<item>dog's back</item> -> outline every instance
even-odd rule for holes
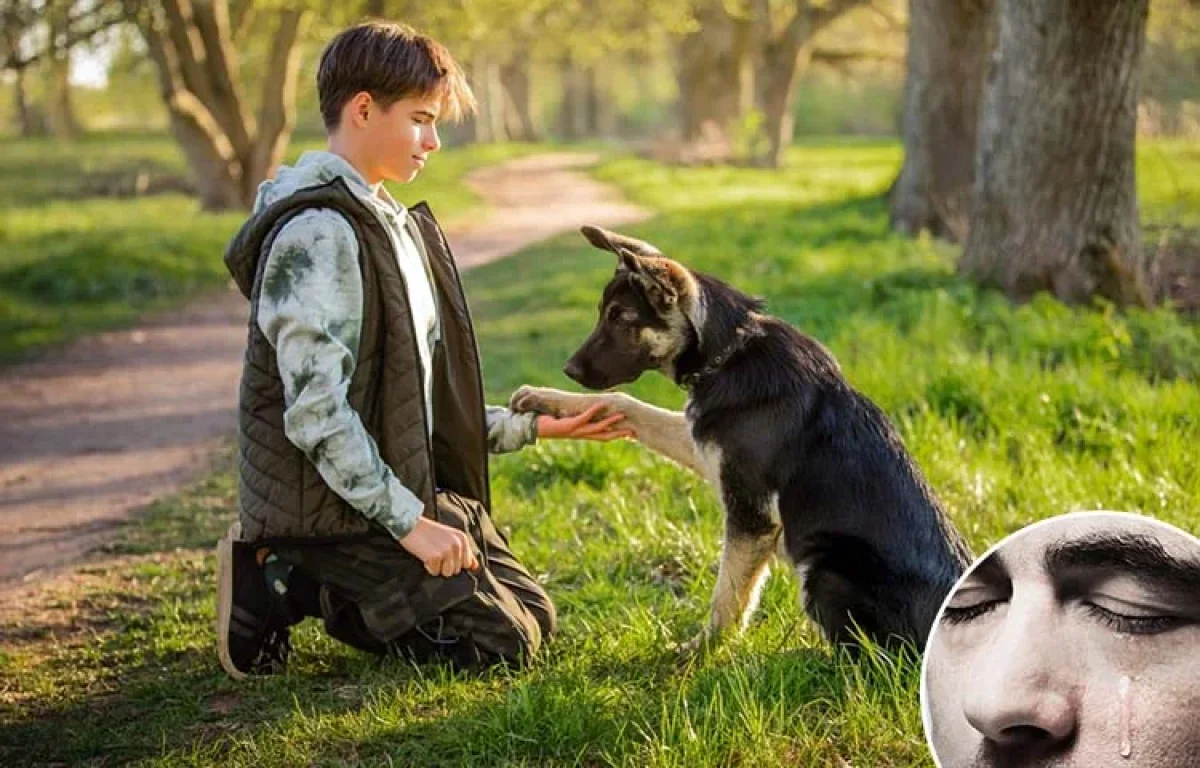
[[[760,335],[750,340],[738,356],[694,387],[688,411],[696,442],[718,444],[724,457],[722,483],[725,496],[743,496],[745,503],[732,506],[753,510],[753,499],[771,498],[782,525],[783,547],[804,578],[806,608],[832,640],[849,640],[852,620],[869,636],[882,640],[894,635],[923,645],[939,605],[969,561],[969,554],[882,411],[843,379],[833,358],[818,342],[776,318],[759,316]]]

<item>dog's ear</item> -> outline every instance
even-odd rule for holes
[[[592,245],[597,248],[610,251],[620,256],[623,249],[636,256],[646,257],[651,256],[662,256],[661,251],[646,242],[598,227],[588,225],[581,228],[581,232]]]

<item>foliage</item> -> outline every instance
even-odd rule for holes
[[[701,627],[715,576],[721,520],[716,500],[700,480],[632,445],[541,444],[493,462],[496,519],[560,608],[562,632],[535,668],[473,677],[370,661],[325,639],[311,621],[297,635],[294,675],[247,684],[233,684],[220,674],[212,648],[213,557],[206,551],[173,549],[213,541],[233,508],[232,458],[205,484],[152,510],[147,522],[132,527],[120,551],[141,553],[83,572],[64,594],[43,593],[16,619],[0,621],[0,763],[51,761],[158,765],[663,766],[928,766],[917,710],[918,661],[869,653],[856,660],[829,651],[797,609],[795,578],[779,567],[768,583],[761,612],[746,634],[705,657],[680,660],[669,647]],[[1071,310],[1046,297],[1016,307],[953,276],[953,249],[890,234],[880,193],[895,174],[900,150],[893,142],[807,143],[788,152],[783,172],[725,168],[670,168],[631,158],[609,161],[597,172],[661,215],[631,230],[689,264],[767,298],[769,308],[830,345],[852,383],[882,405],[976,551],[1030,521],[1076,507],[1140,509],[1194,530],[1200,529],[1200,476],[1193,457],[1200,440],[1200,325],[1165,311],[1120,313],[1104,306]],[[572,234],[479,269],[467,277],[492,402],[500,402],[520,383],[571,386],[557,371],[594,322],[595,301],[614,263]],[[1152,221],[1200,193],[1200,158],[1167,144],[1142,160],[1169,162],[1180,187],[1165,188],[1167,175],[1142,173],[1142,200]],[[661,376],[648,375],[628,389],[647,400],[676,407],[683,396]]]

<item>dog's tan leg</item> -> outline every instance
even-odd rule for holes
[[[622,393],[589,394],[571,393],[548,388],[522,387],[511,397],[510,406],[514,411],[523,412],[534,411],[556,415],[571,415],[579,413],[598,403],[603,404],[608,412],[622,412],[626,418],[618,427],[633,429],[637,440],[652,450],[679,464],[703,475],[704,467],[697,454],[690,430],[683,413],[656,407]]]
[[[769,572],[768,567],[771,557],[775,552],[781,528],[766,534],[754,535],[729,531],[727,526],[717,578],[712,599],[710,621],[704,631],[685,647],[693,650],[732,626],[741,631],[757,606],[761,591]]]

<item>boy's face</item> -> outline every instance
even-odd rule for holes
[[[398,100],[386,108],[366,94],[359,94],[349,105],[351,109],[358,110],[352,121],[359,134],[357,143],[361,149],[365,172],[372,183],[383,180],[404,183],[412,181],[424,166],[429,154],[441,148],[436,126],[439,108],[438,102],[431,98],[415,96]]]

